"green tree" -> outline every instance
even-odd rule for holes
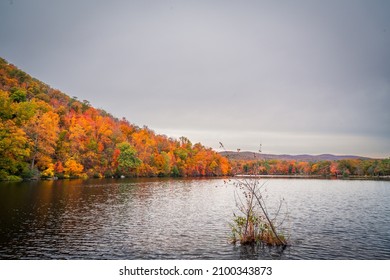
[[[119,149],[120,153],[118,159],[118,172],[121,174],[126,175],[130,175],[132,171],[136,168],[141,165],[142,161],[137,157],[137,152],[133,146],[132,146],[127,142],[122,142],[117,145],[118,150]]]
[[[172,168],[171,176],[176,177],[181,177],[180,171],[179,170],[177,166],[175,164]]]
[[[21,102],[25,102],[27,99],[27,94],[26,90],[19,88],[13,88],[12,90],[11,88],[11,93],[10,97],[12,100],[13,101],[18,103]]]

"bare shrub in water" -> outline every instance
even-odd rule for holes
[[[234,184],[237,188],[235,194],[236,206],[240,213],[239,215],[234,214],[233,224],[232,222],[230,225],[232,233],[231,240],[234,244],[238,242],[243,245],[248,244],[262,243],[267,245],[276,246],[287,246],[287,240],[284,235],[280,233],[278,229],[281,227],[287,216],[288,212],[286,211],[282,221],[278,224],[275,223],[280,220],[279,214],[281,213],[281,209],[285,206],[284,199],[281,199],[277,209],[272,218],[268,211],[263,191],[264,183],[260,184],[260,179],[255,176],[259,174],[258,170],[253,170],[254,174],[254,177],[248,179],[235,177]],[[226,150],[222,142],[219,142],[221,148],[226,151]],[[259,151],[261,153],[261,143]],[[237,149],[238,153],[241,149]]]
[[[283,199],[280,200],[277,209],[272,218],[270,215],[266,206],[263,187],[264,187],[264,183],[260,185],[260,180],[255,178],[256,179],[235,179],[234,185],[238,188],[235,194],[236,204],[239,214],[234,214],[233,223],[230,224],[232,232],[231,242],[236,243],[238,242],[243,245],[247,244],[260,243],[273,246],[286,246],[287,242],[286,238],[278,230],[287,216],[287,211],[281,222],[277,226],[276,223],[280,219],[279,215],[285,204]]]

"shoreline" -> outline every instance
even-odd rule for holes
[[[390,181],[390,176],[350,176],[346,177],[340,176],[334,176],[312,175],[258,175],[242,174],[238,174],[231,177],[248,178],[267,178],[274,179],[272,178],[279,179],[316,179],[335,180],[373,180]]]
[[[386,181],[390,181],[390,176],[350,176],[346,177],[340,176],[334,176],[312,175],[284,175],[280,174],[270,175],[264,175],[236,174],[238,175],[216,176],[194,176],[176,177],[172,177],[168,176],[164,177],[149,176],[143,177],[144,176],[136,177],[118,177],[86,178],[57,178],[37,178],[31,179],[7,180],[0,180],[0,182],[17,182],[40,181],[46,181],[79,180],[89,180],[93,179],[97,180],[102,179],[130,179],[128,178],[137,179],[159,178],[162,179],[178,179],[182,178],[189,179],[206,179],[229,178],[247,178],[270,179],[309,179],[332,180],[359,180]]]

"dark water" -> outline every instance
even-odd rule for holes
[[[225,185],[222,179],[188,180],[138,180],[122,179],[124,180],[53,181],[13,183],[0,183],[0,259],[390,259],[390,182],[374,181],[303,180],[293,179],[275,179],[267,181],[266,186],[270,208],[282,197],[288,202],[289,217],[284,224],[288,229],[291,246],[284,250],[258,246],[236,246],[228,243],[229,223],[235,210],[234,186],[230,183]]]

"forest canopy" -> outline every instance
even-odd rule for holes
[[[230,164],[226,158],[199,143],[194,144],[185,137],[174,139],[157,134],[146,126],[141,128],[124,119],[118,119],[103,110],[92,107],[87,100],[79,101],[76,97],[71,97],[33,78],[5,60],[0,57],[0,179],[5,180],[24,178],[57,177],[62,178],[85,177],[140,176],[217,176],[230,174]]]

